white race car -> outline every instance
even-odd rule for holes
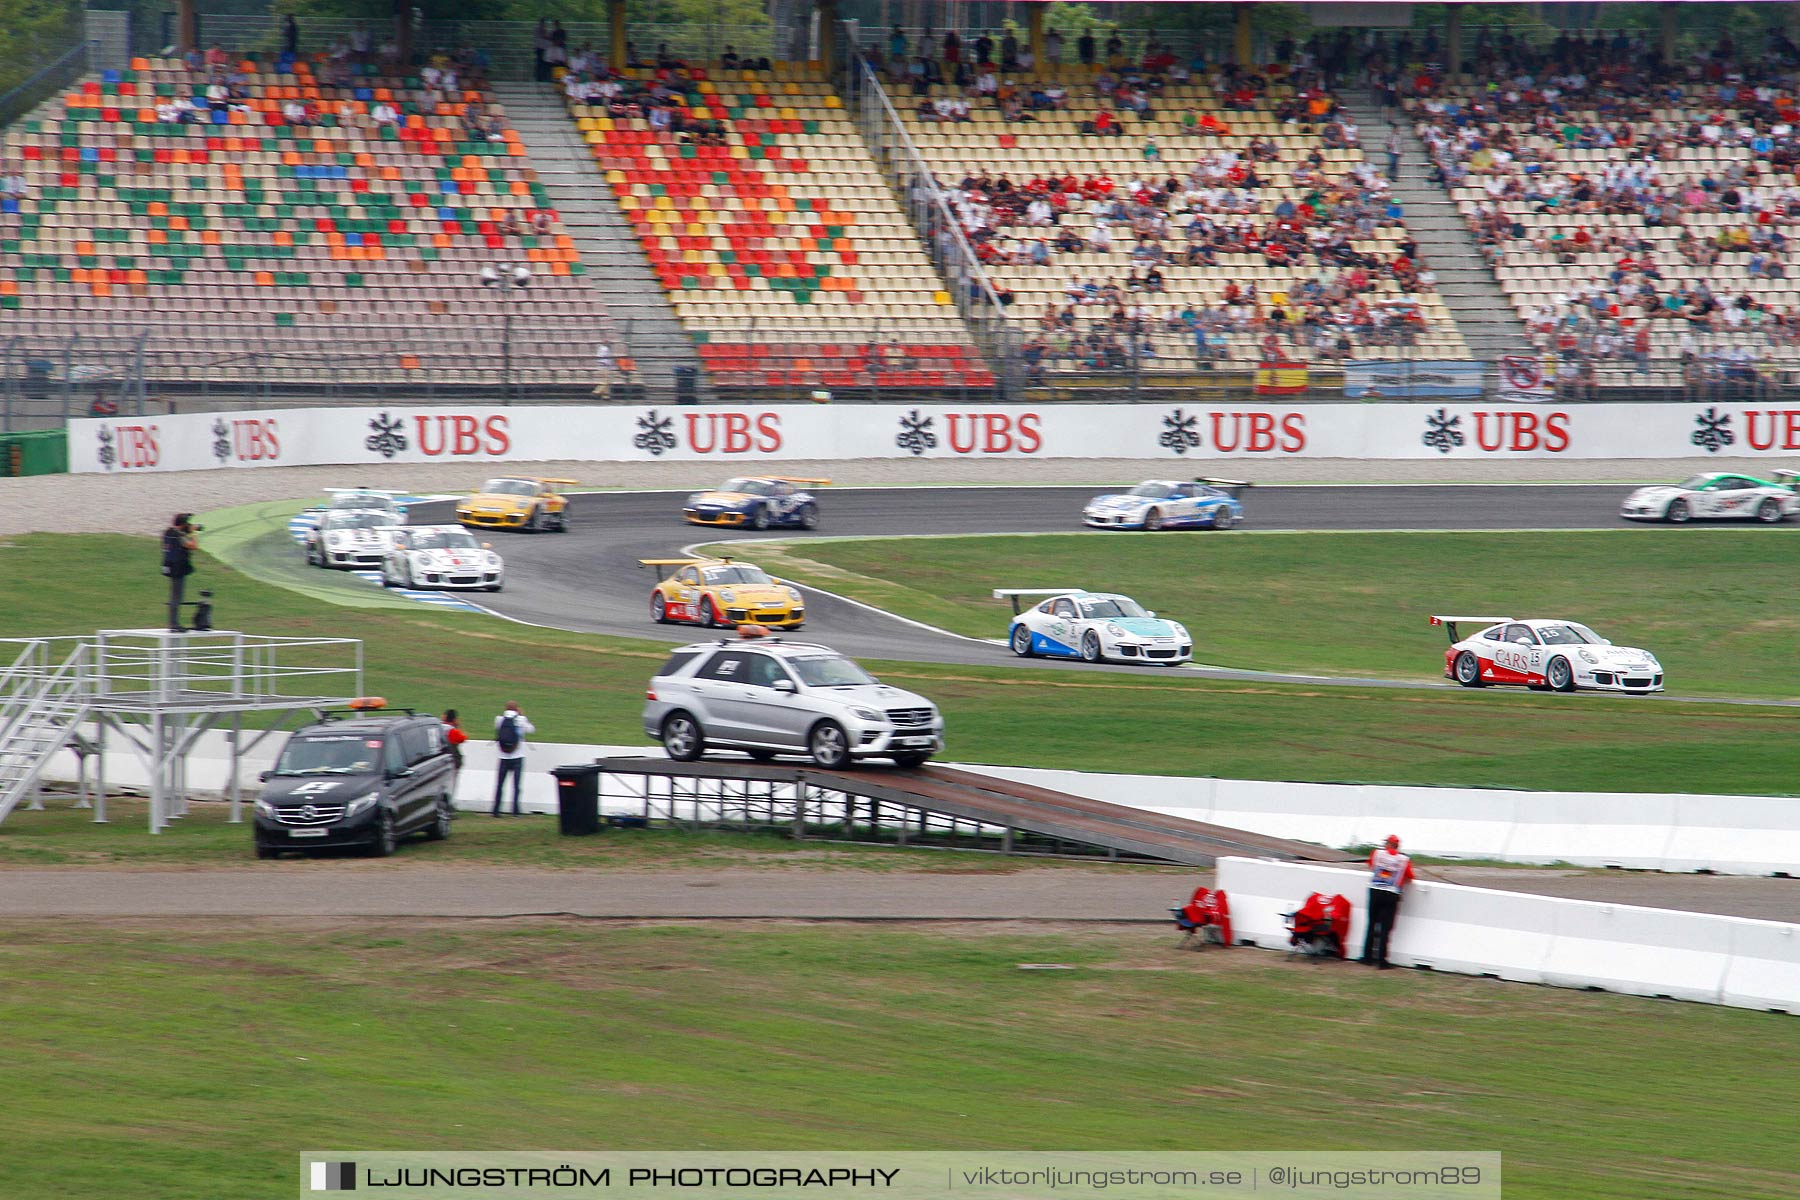
[[[383,514],[389,518],[389,524],[402,525],[407,521],[407,507],[397,501],[397,497],[408,495],[406,492],[359,488],[330,488],[324,490],[332,498],[323,509],[317,510],[322,516],[324,512],[371,512]]]
[[[1697,519],[1726,519],[1753,520],[1773,524],[1800,513],[1800,496],[1793,490],[1800,471],[1775,471],[1778,482],[1732,473],[1711,473],[1696,475],[1676,485],[1648,486],[1633,491],[1622,503],[1620,516],[1635,520],[1654,520],[1682,523]]]
[[[1124,595],[1065,589],[996,589],[993,596],[1011,600],[1015,612],[1009,631],[1009,644],[1016,655],[1083,659],[1088,662],[1113,661],[1174,665],[1192,660],[1192,639],[1183,626],[1146,610]],[[1030,608],[1022,608],[1023,597],[1048,596]]]
[[[425,590],[445,589],[501,591],[504,583],[503,559],[459,525],[397,527],[392,532],[393,543],[382,564],[383,586]]]
[[[1204,478],[1191,481],[1149,480],[1123,493],[1100,494],[1088,503],[1083,510],[1083,522],[1090,527],[1151,531],[1188,528],[1228,529],[1242,521],[1245,512],[1240,492],[1251,485],[1243,481]]]
[[[392,545],[392,535],[396,527],[394,519],[384,512],[354,510],[328,510],[321,513],[316,523],[307,533],[304,541],[306,561],[310,566],[339,569],[374,568],[381,565]]]
[[[1451,644],[1445,654],[1445,676],[1466,687],[1511,684],[1557,691],[1600,690],[1633,693],[1664,691],[1664,670],[1654,655],[1644,649],[1615,646],[1582,624],[1561,620],[1502,617],[1431,615],[1430,625],[1446,627]],[[1458,625],[1483,625],[1478,634],[1459,639]]]

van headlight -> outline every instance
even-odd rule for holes
[[[373,792],[351,802],[344,813],[346,818],[357,816],[375,806],[379,799],[379,792]]]
[[[871,722],[882,722],[886,719],[881,712],[869,708],[858,706],[852,706],[849,710],[850,714],[860,720]]]

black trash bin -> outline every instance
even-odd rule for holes
[[[557,782],[559,831],[562,836],[582,836],[595,834],[601,830],[598,800],[598,778],[602,769],[594,763],[553,768],[551,773]]]
[[[678,365],[673,368],[674,381],[677,403],[683,405],[693,405],[698,403],[698,368],[688,365]]]

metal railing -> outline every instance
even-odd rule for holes
[[[1003,304],[931,171],[896,111],[872,65],[859,55],[854,60],[856,118],[867,147],[894,190],[976,341],[993,362],[1003,396],[1018,385],[1008,369],[1016,360]]]
[[[0,125],[5,125],[23,116],[44,100],[89,71],[95,45],[85,39],[72,46],[16,85],[0,94]]]

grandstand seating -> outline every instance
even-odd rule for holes
[[[993,375],[972,342],[955,305],[838,98],[812,67],[777,63],[773,71],[701,70],[669,80],[681,94],[672,102],[684,125],[717,122],[715,138],[654,129],[642,114],[613,114],[601,103],[570,102],[570,111],[711,373],[719,386],[927,389],[992,387]],[[641,89],[655,75],[648,68],[626,71],[621,86]]]
[[[1566,96],[1550,129],[1540,129],[1528,110],[1476,118],[1474,128],[1510,134],[1518,153],[1497,163],[1485,145],[1455,145],[1452,122],[1426,109],[1427,100],[1407,101],[1422,137],[1440,139],[1439,164],[1467,172],[1449,188],[1458,209],[1478,232],[1485,226],[1494,273],[1539,346],[1594,365],[1599,386],[1672,387],[1695,382],[1704,357],[1742,353],[1746,364],[1800,366],[1793,316],[1800,311],[1800,280],[1751,274],[1749,248],[1724,252],[1710,262],[1690,262],[1679,252],[1684,234],[1709,247],[1723,231],[1753,232],[1787,224],[1785,214],[1771,223],[1758,212],[1791,213],[1782,171],[1771,167],[1766,141],[1760,151],[1734,131],[1758,118],[1720,104],[1716,88],[1689,87],[1683,102],[1679,86],[1663,85],[1654,102],[1642,101],[1636,121]],[[1667,146],[1656,156],[1653,192],[1678,193],[1707,181],[1708,203],[1685,206],[1678,219],[1653,224],[1629,205],[1609,203],[1610,212],[1539,196],[1494,197],[1488,183],[1517,179],[1534,193],[1555,176],[1564,184],[1581,178],[1601,191],[1608,169],[1643,165],[1643,156],[1622,148],[1568,144],[1560,128],[1629,125],[1640,140],[1656,129],[1683,139],[1717,113],[1729,134],[1716,144]],[[1651,281],[1658,294],[1683,296],[1702,284],[1726,307],[1744,296],[1767,309],[1744,320],[1692,319],[1681,311],[1660,308],[1649,317],[1632,304],[1619,305],[1619,285],[1639,279],[1637,267],[1644,255],[1606,246],[1613,235],[1644,242],[1659,279]],[[1725,212],[1715,207],[1733,169],[1758,173],[1763,203]],[[1493,103],[1493,95],[1450,90],[1430,103]],[[1631,361],[1638,330],[1647,324],[1650,336],[1648,368]],[[1785,264],[1788,255],[1776,251],[1772,260]],[[1597,293],[1603,309],[1592,308]]]
[[[233,63],[239,95],[215,111],[204,95],[214,76],[175,59],[152,58],[87,81],[3,134],[0,174],[22,173],[27,195],[0,202],[0,303],[7,333],[44,343],[80,334],[89,346],[110,336],[148,332],[146,368],[152,388],[268,379],[299,385],[432,384],[491,386],[500,380],[502,304],[515,314],[511,378],[519,384],[592,387],[617,376],[595,360],[602,343],[626,369],[597,290],[581,279],[583,268],[498,108],[466,78],[454,92],[428,90],[421,78],[382,78],[371,65],[299,61]],[[527,289],[483,288],[478,272],[502,264],[527,265],[534,277]],[[197,97],[191,123],[159,120],[176,101]],[[297,126],[284,112],[293,102],[314,107]],[[392,124],[370,115],[381,104],[396,109]],[[477,131],[464,117],[497,123]]]
[[[922,157],[946,189],[979,171],[1006,175],[1017,185],[1035,177],[1109,175],[1123,194],[1128,181],[1184,177],[1197,160],[1224,146],[1242,152],[1256,138],[1273,142],[1279,158],[1259,169],[1269,182],[1259,190],[1260,211],[1249,215],[1260,228],[1284,198],[1299,202],[1309,189],[1293,186],[1289,173],[1313,150],[1324,158],[1326,175],[1336,179],[1365,161],[1362,149],[1326,147],[1316,126],[1277,120],[1274,110],[1294,90],[1273,82],[1250,110],[1227,110],[1206,83],[1169,83],[1154,99],[1151,116],[1119,113],[1122,137],[1098,137],[1080,130],[1096,114],[1095,67],[1067,65],[1043,68],[1030,77],[1008,76],[1022,94],[1059,85],[1069,93],[1065,110],[1032,111],[1030,120],[1008,122],[992,101],[970,101],[970,121],[929,121],[916,112],[922,100],[961,95],[961,89],[936,84],[922,97],[903,87],[893,88],[893,101]],[[1308,258],[1293,265],[1273,265],[1261,254],[1221,254],[1213,264],[1164,263],[1164,293],[1129,297],[1166,317],[1188,306],[1217,306],[1228,284],[1254,282],[1265,304],[1274,292],[1294,292],[1302,281],[1332,272]],[[1020,330],[1034,332],[1047,304],[1062,309],[1070,279],[1126,280],[1133,264],[1133,238],[1123,229],[1108,253],[1083,250],[1055,255],[1048,265],[989,263],[988,274],[1015,294],[1008,316]],[[1406,292],[1392,279],[1381,279],[1370,299],[1413,303],[1423,328],[1410,345],[1356,343],[1350,353],[1356,359],[1466,360],[1468,349],[1441,297],[1429,288]],[[1193,372],[1197,363],[1192,333],[1167,330],[1159,320],[1145,342],[1155,351],[1134,365],[1145,372]],[[1257,327],[1229,334],[1222,357],[1251,365],[1264,356],[1266,331]],[[1405,229],[1388,224],[1353,242],[1354,249],[1393,260]],[[1082,203],[1075,203],[1059,221],[1086,239],[1096,222]],[[1086,334],[1108,319],[1105,305],[1078,308],[1075,334]],[[1187,112],[1212,116],[1229,130],[1224,135],[1183,128]],[[1051,373],[1079,373],[1092,367],[1076,355],[1049,359]],[[1186,217],[1176,215],[1167,247],[1181,251]],[[999,231],[1027,239],[1045,236],[1045,230],[1018,227]],[[1284,347],[1283,358],[1310,358],[1305,347]],[[1146,155],[1146,140],[1154,138],[1157,158]],[[1220,218],[1235,225],[1239,213]]]

